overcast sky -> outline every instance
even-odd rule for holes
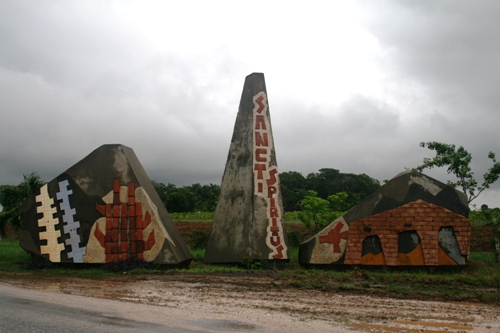
[[[89,1],[0,0],[0,184],[18,184],[24,175],[36,170],[47,182],[63,172],[102,144],[121,143],[133,149],[152,180],[179,186],[221,182],[245,77],[253,72],[261,72],[265,75],[279,171],[299,171],[305,176],[322,168],[334,168],[346,173],[363,173],[382,181],[422,162],[423,158],[435,156],[432,151],[419,147],[420,141],[436,141],[464,146],[473,156],[473,169],[479,181],[491,164],[486,155],[492,150],[500,157],[500,37],[500,2],[495,0],[363,1]],[[473,202],[479,205],[500,206],[500,182]],[[443,171],[425,172],[443,182],[451,178]]]

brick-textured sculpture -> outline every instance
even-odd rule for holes
[[[335,265],[340,264],[353,265],[408,266],[449,266],[464,265],[469,257],[471,228],[468,218],[468,206],[465,194],[423,174],[415,172],[407,172],[399,175],[377,190],[364,201],[333,222],[313,237],[300,245],[299,254],[299,262],[303,265]]]
[[[39,192],[28,199],[24,207],[20,238],[20,245],[32,254],[46,258],[55,263],[110,263],[133,259],[170,265],[188,265],[192,256],[181,238],[149,179],[132,149],[122,145],[103,145],[62,174],[41,188]]]
[[[246,260],[289,260],[286,233],[284,229],[283,206],[275,154],[264,75],[259,73],[253,73],[246,78],[221,186],[221,193],[214,216],[213,227],[206,250],[205,263],[240,263]]]

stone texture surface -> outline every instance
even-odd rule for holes
[[[35,255],[46,258],[55,263],[109,263],[128,260],[142,260],[170,265],[187,265],[192,259],[190,252],[175,227],[146,173],[132,149],[119,144],[103,145],[43,187],[25,202],[20,235],[20,246]]]
[[[288,260],[287,236],[284,226],[282,200],[275,153],[264,75],[260,73],[254,73],[246,77],[221,186],[221,192],[214,216],[212,231],[208,243],[205,256],[205,263],[240,263],[246,260]]]
[[[416,172],[405,172],[395,177],[341,217],[332,223],[313,237],[300,245],[299,252],[299,262],[303,265],[334,265],[338,264],[355,265],[420,266],[441,266],[464,265],[469,257],[471,227],[468,218],[468,206],[465,194],[426,175]],[[346,237],[334,236],[335,229],[348,233]],[[331,242],[333,246],[324,246]],[[342,228],[337,225],[343,223]]]

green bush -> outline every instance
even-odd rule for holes
[[[205,249],[207,245],[209,238],[209,231],[207,230],[200,230],[194,229],[190,234],[190,246],[195,249]]]
[[[287,232],[288,238],[288,246],[294,248],[299,247],[300,243],[300,236],[298,231],[289,231]]]

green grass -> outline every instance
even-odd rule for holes
[[[21,265],[28,262],[31,258],[29,254],[24,251],[19,245],[17,240],[13,240],[7,238],[0,242],[0,270],[5,271],[11,272],[20,270]]]
[[[189,268],[179,269],[176,271],[180,273],[193,274],[212,274],[241,273],[246,272],[249,270],[232,265],[213,265],[201,264],[193,262]]]
[[[189,212],[187,213],[169,213],[170,216],[175,223],[212,223],[214,215],[214,212]],[[286,224],[303,224],[298,218],[298,212],[285,212],[285,218]]]
[[[495,264],[495,254],[490,252],[472,252],[470,258],[471,261],[476,262],[480,262],[490,264]]]
[[[295,288],[315,289],[333,292],[344,292],[369,294],[399,298],[412,298],[457,301],[476,301],[500,304],[500,268],[498,264],[493,265],[480,262],[471,262],[470,266],[460,272],[449,272],[431,273],[427,270],[413,271],[389,270],[367,270],[355,268],[341,271],[340,270],[300,269],[286,270],[279,273],[279,279],[285,284]]]
[[[186,213],[169,213],[170,216],[174,222],[181,222],[206,223],[211,223],[213,220],[214,213],[212,212],[190,212]]]
[[[174,222],[187,222],[206,223],[210,223],[213,221],[214,213],[212,212],[190,212],[186,213],[168,213]],[[298,212],[285,212],[285,220],[287,224],[303,224],[298,218]]]

